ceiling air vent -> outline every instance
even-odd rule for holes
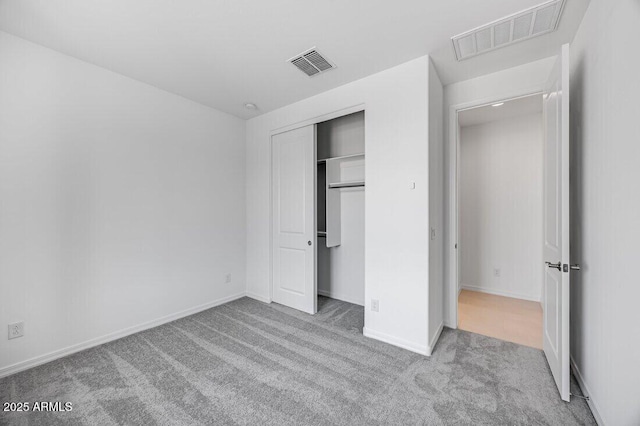
[[[463,33],[452,38],[453,45],[458,62],[459,61],[509,45],[513,43],[539,36],[556,30],[564,7],[565,0],[553,0],[498,20],[491,23]]]
[[[297,55],[287,61],[294,65],[308,76],[311,77],[326,71],[336,68],[336,66],[328,60],[314,48]]]

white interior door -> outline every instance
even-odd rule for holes
[[[273,241],[272,254],[272,301],[315,315],[317,302],[316,285],[315,172],[316,168],[315,149],[315,126],[312,125],[272,136],[272,206],[273,210],[272,237]]]
[[[568,402],[570,397],[569,384],[570,380],[569,359],[569,286],[570,282],[569,221],[569,44],[563,46],[545,88],[543,99],[544,128],[544,187],[543,191],[544,215],[544,242],[543,253],[545,261],[543,279],[543,346],[545,354],[562,399]]]

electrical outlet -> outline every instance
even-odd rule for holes
[[[431,228],[430,232],[430,236],[431,240],[435,240],[436,238],[436,230],[433,228]]]
[[[231,273],[227,273],[226,275],[225,273],[225,284],[230,284],[232,281],[232,275]]]
[[[8,339],[12,339],[16,338],[21,337],[24,335],[24,322],[15,322],[17,323],[12,323],[8,325]]]
[[[493,272],[494,276],[495,277],[499,277],[501,276],[501,272],[500,268],[494,268]]]
[[[379,300],[375,299],[372,299],[371,302],[371,310],[374,312],[379,312]]]

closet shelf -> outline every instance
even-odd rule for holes
[[[359,154],[354,154],[342,156],[328,158],[322,159],[317,160],[317,163],[320,164],[325,163],[329,160],[343,160],[360,157],[364,157],[366,155],[363,153],[357,153]]]
[[[339,188],[360,187],[364,187],[366,182],[362,181],[346,181],[348,182],[343,182],[329,183],[328,188],[332,189]]]

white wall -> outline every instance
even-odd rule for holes
[[[455,316],[450,307],[457,302],[457,289],[449,284],[456,275],[455,262],[456,250],[455,231],[456,223],[452,219],[451,213],[455,210],[456,199],[450,195],[455,193],[455,180],[456,172],[455,163],[458,155],[455,145],[451,141],[450,135],[452,122],[451,113],[452,109],[458,106],[469,106],[501,100],[532,93],[541,92],[553,66],[556,58],[548,58],[469,80],[445,86],[444,91],[444,116],[445,166],[445,196],[444,203],[445,207],[444,218],[445,233],[444,240],[445,266],[444,271],[445,289],[444,300],[445,306],[444,311],[445,325],[455,325]]]
[[[640,39],[640,3],[636,0],[592,1],[571,47],[571,120],[572,262],[582,264],[582,271],[571,274],[571,354],[584,385],[583,390],[590,395],[592,408],[606,425],[640,425],[640,366],[640,314],[638,308],[640,289],[637,266],[640,259],[640,199],[638,188],[640,181],[640,142],[640,77],[640,51],[637,44]]]
[[[270,133],[277,129],[363,103],[366,109],[365,130],[366,143],[365,250],[365,326],[367,335],[419,352],[428,353],[428,312],[429,206],[428,97],[429,57],[423,57],[249,120],[247,126],[247,294],[262,300],[270,300],[270,182]],[[379,299],[379,313],[369,310],[371,299]],[[415,189],[410,189],[410,182],[415,182]]]
[[[0,291],[0,376],[16,370],[7,367],[46,354],[101,341],[159,319],[245,293],[245,190],[244,121],[0,32]],[[25,320],[25,337],[7,341],[7,323]],[[224,285],[224,273],[233,273],[233,283]]]
[[[462,288],[536,301],[541,300],[542,276],[542,165],[542,114],[538,113],[474,125],[461,128],[460,137],[459,223],[460,281]],[[499,277],[494,276],[494,267],[500,270]]]
[[[433,64],[430,60],[429,67],[429,222],[430,226],[429,267],[429,336],[430,348],[434,347],[443,326],[443,309],[444,283],[443,278],[444,246],[443,242],[444,230],[444,165],[443,116],[443,86]]]

